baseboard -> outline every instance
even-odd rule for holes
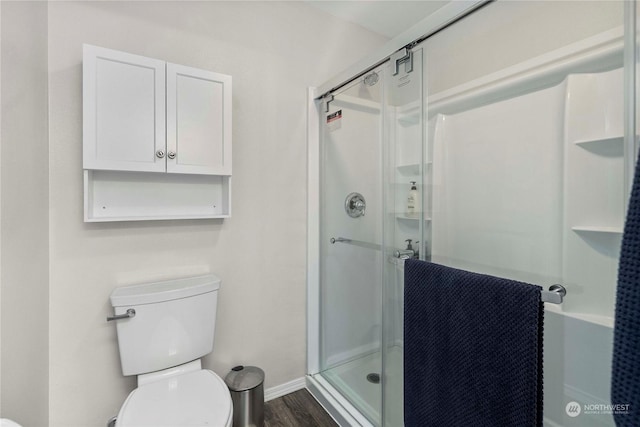
[[[285,383],[264,390],[264,398],[265,402],[269,401],[293,392],[297,391],[306,387],[306,382],[305,377],[301,377]]]

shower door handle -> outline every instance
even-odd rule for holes
[[[415,251],[411,249],[399,249],[394,251],[393,255],[395,258],[402,259],[409,259],[414,257],[415,255]]]

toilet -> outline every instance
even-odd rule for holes
[[[138,387],[129,394],[115,420],[115,427],[209,426],[218,427],[230,427],[232,423],[232,403],[230,393],[225,383],[216,373],[202,368],[201,358],[213,350],[217,297],[220,281],[214,274],[195,277],[116,288],[109,297],[116,315],[108,318],[116,323],[118,341],[122,372],[124,376],[137,375]]]

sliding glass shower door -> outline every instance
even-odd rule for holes
[[[422,177],[428,166],[423,142],[426,131],[423,118],[422,50],[401,51],[392,60],[333,94],[321,115],[321,208],[320,215],[321,375],[373,425],[402,425],[403,266],[405,259],[425,257],[430,248],[425,240],[428,223],[424,218],[429,195]]]
[[[327,108],[321,112],[321,126],[320,269],[321,375],[345,398],[374,425],[380,425],[381,391],[382,288],[383,242],[382,132],[383,124],[383,69],[378,69],[335,93]]]

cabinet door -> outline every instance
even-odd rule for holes
[[[167,68],[167,172],[196,174],[231,175],[231,76],[168,63]]]
[[[83,45],[83,161],[84,169],[100,169],[134,171],[149,171],[162,172],[166,170],[165,145],[165,62],[145,57],[88,45]]]

